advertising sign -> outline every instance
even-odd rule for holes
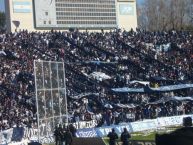
[[[134,15],[134,6],[131,4],[119,4],[119,9],[120,15]]]

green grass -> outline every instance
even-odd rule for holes
[[[164,129],[159,130],[156,132],[157,131],[147,132],[149,131],[144,132],[140,132],[132,133],[131,135],[131,139],[129,140],[144,141],[155,141],[155,137],[156,133],[163,134],[161,133],[166,133],[166,131],[171,130],[169,131],[173,131],[182,127],[170,126],[172,127],[168,127]],[[106,145],[108,145],[109,140],[108,137],[104,137],[106,138],[103,138],[103,142],[104,141]],[[120,141],[120,137],[117,141],[119,142]]]
[[[155,136],[156,132],[153,132],[146,134],[146,132],[142,133],[143,132],[137,132],[139,133],[134,133],[130,135],[132,136],[130,140],[136,140],[141,141],[139,140],[144,141],[154,141],[155,140]],[[104,137],[103,140],[104,141],[106,145],[108,145],[109,139],[108,137]],[[120,141],[120,137],[117,141],[119,142]],[[55,145],[53,144],[48,144],[51,145]]]
[[[135,136],[132,136],[131,140],[141,140],[154,141],[155,140],[155,136],[156,132],[152,132],[154,133],[151,133],[147,135],[140,134]]]
[[[172,126],[170,127],[168,127],[164,129],[158,130],[158,132],[154,131],[150,132],[149,131],[143,132],[136,132],[131,134],[131,138],[130,140],[145,141],[155,141],[155,134],[157,133],[161,134],[162,133],[166,133],[167,130],[173,131],[181,127]],[[108,145],[109,139],[108,137],[104,137],[103,140],[104,141],[106,145]],[[43,144],[46,145],[56,145],[54,144]],[[119,142],[120,141],[120,137],[117,141]]]
[[[130,140],[145,141],[154,141],[155,140],[155,136],[156,132],[153,132],[148,134],[144,133],[135,133],[131,134],[131,139]],[[104,139],[103,137],[103,141],[104,141],[106,145],[108,145],[109,140],[106,136]],[[117,142],[121,141],[120,140],[120,139],[121,138],[117,139]]]

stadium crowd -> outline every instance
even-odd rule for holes
[[[119,93],[112,91],[112,88],[117,88],[128,87],[132,88],[147,87],[138,82],[130,83],[134,80],[149,82],[148,86],[154,88],[161,86],[180,84],[191,84],[193,79],[193,35],[189,32],[179,32],[175,31],[161,32],[149,32],[137,29],[137,31],[132,30],[128,32],[120,29],[116,29],[109,32],[102,31],[100,32],[90,32],[86,31],[82,32],[78,30],[61,32],[52,30],[48,32],[29,32],[25,30],[13,33],[1,33],[0,36],[0,122],[0,130],[4,130],[16,126],[27,126],[31,127],[37,125],[35,94],[34,68],[33,60],[61,61],[65,62],[68,108],[70,116],[69,121],[73,122],[94,120],[98,120],[98,126],[105,125],[115,124],[165,116],[169,116],[193,113],[193,105],[192,101],[172,101],[157,103],[159,104],[151,103],[165,97],[180,96],[184,97],[192,95],[191,89],[185,89],[169,92],[157,93]],[[108,76],[108,79],[98,76],[93,77],[92,72],[100,72]],[[49,106],[44,106],[45,109]]]

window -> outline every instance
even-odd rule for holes
[[[98,27],[100,26],[98,25],[104,25],[107,27],[109,26],[116,25],[116,13],[115,2],[116,0],[70,0],[56,0],[56,15],[58,24],[63,24],[67,26],[68,23],[69,27],[71,25],[76,25],[84,27],[88,25],[92,25]]]

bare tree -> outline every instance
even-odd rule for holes
[[[4,12],[0,12],[0,28],[3,28],[5,25],[5,13]]]
[[[192,14],[193,4],[193,0],[145,0],[144,3],[144,5],[138,6],[138,8],[140,11],[140,16],[138,20],[138,21],[140,25],[141,26],[148,29],[149,30],[153,31],[158,30],[162,30],[175,29],[180,30],[187,26],[191,24],[192,26],[191,20],[193,13]]]

